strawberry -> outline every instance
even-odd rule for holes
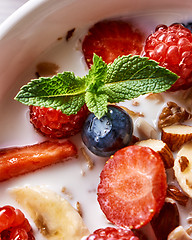
[[[62,113],[61,110],[56,110],[52,108],[48,108],[35,106],[30,106],[30,121],[36,129],[38,131],[44,135],[53,138],[64,138],[75,135],[76,134],[80,131],[87,116],[89,112],[87,106],[85,105],[79,110],[80,111],[76,114],[67,115]]]
[[[115,58],[119,56],[131,54],[135,55],[139,55],[141,52],[143,47],[144,39],[143,33],[134,27],[129,23],[121,21],[110,20],[102,21],[95,24],[94,26],[90,28],[88,33],[85,37],[83,41],[82,48],[85,58],[87,64],[90,68],[92,64],[93,53],[97,54],[97,55],[102,57],[103,60],[107,63],[113,62]]]
[[[135,236],[131,230],[129,229],[124,229],[118,228],[109,227],[102,229],[98,229],[88,236],[85,240],[126,240],[139,240],[139,238]]]
[[[157,26],[156,31],[147,38],[144,50],[145,50],[145,56],[158,62],[161,66],[165,67],[181,77],[174,83],[170,89],[170,91],[175,91],[188,88],[192,86],[192,34],[189,29],[185,28],[182,24],[173,24],[168,27],[164,25]]]
[[[101,173],[100,178],[100,182],[98,186],[98,201],[102,210],[106,216],[108,220],[120,227],[137,229],[148,223],[151,220],[155,213],[159,212],[163,204],[165,199],[167,186],[165,170],[164,167],[163,162],[159,154],[147,147],[143,147],[134,145],[136,146],[129,146],[118,151],[109,159]]]
[[[69,158],[77,155],[77,150],[74,144],[69,141],[61,142],[56,141],[52,142],[51,141],[47,141],[41,143],[29,146],[9,148],[0,150],[0,181],[3,181],[19,175],[33,171],[52,164],[57,163]]]

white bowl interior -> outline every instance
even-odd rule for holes
[[[63,36],[66,32],[72,28],[77,27],[89,22],[95,22],[104,18],[113,17],[123,14],[133,14],[136,12],[154,12],[164,8],[168,11],[173,11],[173,9],[190,8],[192,7],[192,1],[188,0],[183,1],[169,0],[170,1],[164,0],[159,1],[149,0],[144,1],[142,0],[131,1],[125,0],[96,0],[48,0],[40,1],[32,0],[28,2],[11,16],[8,20],[4,22],[0,28],[0,82],[1,86],[0,91],[0,99],[10,86],[12,82],[16,80],[21,72],[43,51],[47,49],[51,44],[55,42],[58,37]]]

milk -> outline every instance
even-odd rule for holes
[[[78,201],[81,205],[83,216],[85,223],[91,232],[99,228],[104,227],[111,226],[100,209],[97,199],[97,186],[99,182],[99,176],[107,158],[98,157],[89,152],[83,144],[79,133],[75,136],[70,138],[72,142],[74,142],[78,148],[78,157],[67,162],[60,163],[25,175],[20,176],[4,182],[0,183],[0,189],[1,195],[0,202],[0,206],[7,205],[11,205],[21,209],[26,215],[35,231],[36,239],[43,240],[43,236],[38,232],[33,222],[28,215],[15,201],[10,195],[9,190],[16,187],[43,185],[56,192],[66,199],[75,207]],[[85,63],[81,50],[81,41],[90,26],[90,23],[76,30],[67,43],[64,37],[59,40],[38,58],[29,69],[25,69],[21,77],[14,84],[3,100],[0,104],[0,134],[1,132],[0,145],[1,148],[7,147],[31,145],[47,139],[36,132],[29,121],[29,111],[28,107],[21,104],[13,99],[21,86],[31,80],[30,79],[35,78],[36,66],[38,63],[48,61],[55,63],[59,66],[59,72],[66,71],[72,71],[79,76],[83,76],[88,73],[88,69]],[[143,113],[144,117],[140,117],[149,123],[157,132],[157,138],[160,139],[160,134],[157,127],[158,116],[165,105],[167,101],[173,101],[184,107],[185,103],[181,97],[184,93],[179,92],[175,93],[165,93],[161,94],[164,101],[160,102],[146,98],[146,96],[142,96],[135,100],[140,104],[135,107],[132,100],[118,104],[124,106],[133,111]],[[188,10],[180,12],[172,10],[174,12],[160,12],[144,14],[140,13],[134,16],[120,16],[134,21],[145,31],[146,35],[150,34],[158,24],[170,24],[176,22],[186,22],[190,15]],[[178,206],[182,214],[181,223],[185,228],[187,225],[186,218],[192,209]],[[85,156],[81,153],[81,148],[85,148],[85,150],[95,164],[92,170],[89,169],[85,160]],[[133,119],[134,121],[134,135],[138,135],[137,124],[139,117]],[[62,192],[63,186],[67,189],[72,197],[70,197]],[[170,176],[169,180],[172,184],[173,180]],[[190,108],[190,103],[187,107]],[[151,237],[151,240],[156,238]]]

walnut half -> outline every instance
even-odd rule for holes
[[[172,102],[167,102],[167,106],[163,108],[163,109],[159,117],[158,124],[158,126],[161,130],[164,127],[179,123],[181,123],[188,120],[192,117],[192,114],[191,114],[184,109],[184,108],[177,105],[176,103]]]
[[[189,199],[189,197],[187,196],[175,186],[173,185],[168,185],[167,193],[167,197],[168,197],[178,202],[180,205],[185,206],[186,206],[187,203]]]

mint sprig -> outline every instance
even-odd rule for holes
[[[107,111],[107,107],[108,103],[114,103],[135,98],[141,95],[149,93],[159,93],[168,90],[171,86],[178,78],[176,74],[158,65],[158,63],[145,57],[135,56],[130,55],[119,57],[111,64],[106,64],[102,59],[102,58],[94,54],[93,60],[93,64],[87,75],[83,77],[77,77],[71,72],[64,72],[50,78],[41,77],[38,79],[31,80],[27,85],[23,86],[15,98],[15,99],[24,104],[38,106],[51,107],[58,110],[59,109],[64,113],[68,115],[72,114],[76,114],[85,103],[90,111],[94,113],[97,118],[101,118]]]

